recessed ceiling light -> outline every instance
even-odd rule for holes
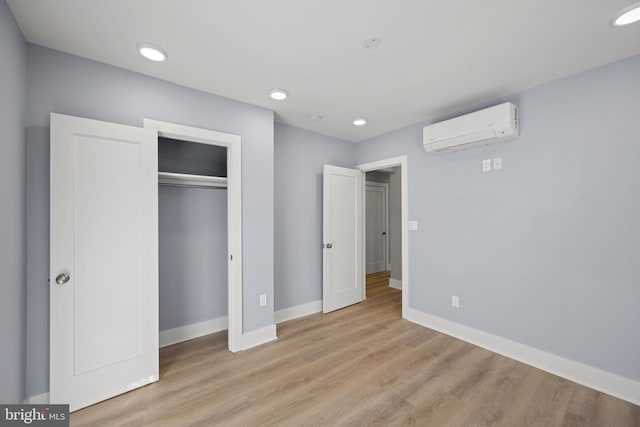
[[[362,117],[359,117],[353,120],[353,124],[356,126],[365,126],[363,125],[367,124],[367,119]]]
[[[286,90],[282,89],[273,89],[269,91],[269,93],[270,97],[275,100],[283,100],[287,98],[288,97],[288,93]]]
[[[146,58],[152,61],[157,62],[161,62],[166,60],[168,56],[165,50],[164,50],[158,46],[151,43],[146,42],[144,43],[138,43],[137,46],[139,53]]]
[[[322,119],[322,116],[316,113],[312,113],[307,116],[308,120],[314,121],[318,121]]]
[[[628,6],[620,11],[612,20],[612,24],[615,26],[622,26],[630,24],[635,22],[640,21],[640,2]]]

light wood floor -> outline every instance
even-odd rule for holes
[[[640,426],[640,409],[633,405],[401,319],[401,291],[387,287],[388,276],[371,276],[365,302],[326,315],[318,314],[277,325],[279,340],[238,354],[228,353],[226,332],[216,334],[161,349],[161,381],[71,414],[71,424],[75,426],[141,426],[145,425],[198,426],[228,425],[235,426],[330,426],[343,425],[366,426],[594,426],[613,427]]]

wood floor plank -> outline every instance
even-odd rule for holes
[[[510,425],[517,426],[521,423],[520,419],[530,402],[531,398],[537,390],[542,378],[537,369],[527,366],[512,360],[506,359],[503,367],[490,379],[484,384],[480,393],[474,397],[472,404],[474,407],[465,421],[465,425],[482,426],[495,426]]]
[[[358,367],[344,381],[327,396],[325,405],[313,408],[306,415],[320,425],[330,425],[339,424],[349,419],[354,412],[354,408],[362,407],[363,403],[380,398],[385,395],[394,400],[406,400],[393,393],[393,385],[401,382],[411,374],[409,367],[416,364],[418,360],[426,358],[432,351],[427,344],[420,351],[410,352],[402,352],[402,343],[397,341],[384,347],[384,352],[375,349],[358,363]],[[330,407],[331,411],[327,412],[324,407]],[[321,383],[319,387],[326,387]]]
[[[386,328],[384,335],[380,335],[380,341],[364,348],[365,354],[359,355],[347,350],[349,357],[345,358],[345,352],[336,352],[331,358],[320,364],[315,361],[320,372],[316,375],[311,375],[313,383],[308,385],[305,390],[298,390],[294,393],[276,398],[275,403],[270,401],[268,406],[257,412],[250,420],[261,425],[270,425],[274,421],[276,425],[295,417],[312,419],[320,424],[330,422],[312,411],[316,408],[315,402],[319,399],[326,401],[335,399],[348,389],[344,386],[357,387],[359,381],[367,378],[371,373],[371,368],[382,366],[385,362],[393,363],[405,354],[396,350],[402,345],[404,337],[410,330],[399,331],[394,328]],[[346,403],[346,399],[339,402],[330,404],[332,411],[328,415],[332,417],[339,413],[339,408]]]
[[[433,393],[435,398],[424,401],[417,405],[415,411],[400,425],[410,425],[424,427],[464,426],[463,421],[467,415],[468,409],[464,402],[444,392]]]
[[[362,303],[327,314],[316,314],[278,325],[278,340],[234,355],[227,350],[227,334],[222,332],[161,349],[160,381],[71,414],[71,426],[323,426],[327,425],[362,426],[546,426],[640,427],[640,411],[638,407],[440,333],[401,319],[401,291],[389,287],[389,272],[380,272],[367,278],[367,298]]]
[[[640,426],[640,410],[637,406],[631,405],[621,400],[599,392],[596,405],[596,425],[604,427],[605,426],[619,425],[622,426],[632,426],[636,427]],[[618,423],[613,425],[612,422]]]
[[[363,404],[360,405],[345,418],[332,425],[347,426],[389,426],[398,420],[413,412],[415,408],[412,404],[391,392],[384,393],[379,391],[377,398],[371,398],[363,400]]]
[[[546,373],[540,373],[543,378],[536,391],[531,398],[520,422],[524,426],[551,426],[561,425],[564,419],[570,400],[577,385],[565,379]]]
[[[597,413],[598,407],[598,398],[600,393],[594,390],[584,387],[577,387],[574,391],[570,401],[562,423],[562,427],[597,427],[598,425]]]

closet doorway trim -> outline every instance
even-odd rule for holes
[[[185,141],[227,147],[227,172],[228,180],[227,185],[228,227],[228,252],[227,256],[228,268],[228,347],[230,351],[235,352],[242,350],[243,327],[242,322],[242,229],[241,140],[241,136],[150,119],[144,119],[144,128],[158,131],[158,137],[163,137]]]

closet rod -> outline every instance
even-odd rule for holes
[[[217,185],[195,184],[187,184],[159,183],[158,185],[162,187],[173,187],[194,188],[219,189],[227,189],[227,185]]]
[[[192,187],[197,188],[227,188],[227,177],[215,177],[209,176],[184,174],[165,172],[158,172],[158,179],[159,185],[166,186]]]

